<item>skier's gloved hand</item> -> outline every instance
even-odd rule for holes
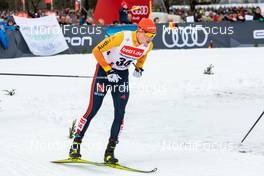
[[[109,70],[111,71],[107,72],[107,78],[109,82],[113,82],[118,83],[120,79],[121,81],[122,78],[113,70]]]
[[[134,73],[133,71],[133,76],[137,78],[140,78],[142,76],[142,72],[145,70],[141,68],[135,68]]]

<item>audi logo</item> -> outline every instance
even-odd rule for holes
[[[132,13],[134,15],[147,15],[149,12],[149,7],[147,6],[133,6],[132,9],[136,7],[140,7],[139,8],[138,10],[133,10]]]
[[[201,47],[205,45],[208,39],[208,34],[205,28],[200,25],[196,25],[195,27],[192,26],[180,27],[173,29],[170,28],[163,25],[163,29],[162,38],[164,45],[169,48],[178,47],[180,48],[185,47],[192,47],[196,46]],[[168,37],[169,34],[172,37]],[[166,41],[169,40],[170,42]],[[198,34],[199,32],[199,36]]]

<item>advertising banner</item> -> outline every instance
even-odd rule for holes
[[[70,53],[74,54],[85,53],[91,53],[93,48],[94,47],[102,40],[106,37],[105,35],[104,28],[101,26],[96,26],[88,25],[90,26],[85,25],[81,26],[68,25],[64,25],[63,27],[62,25],[62,31],[64,35],[66,41],[70,49]]]
[[[253,22],[235,23],[230,22],[212,23],[186,23],[174,25],[166,24],[159,24],[157,30],[158,30],[157,35],[154,40],[154,48],[159,49],[185,49],[190,48],[225,47],[245,47],[262,46],[264,43],[264,27],[263,23],[259,22],[251,21]]]
[[[124,2],[127,4],[129,12],[127,13],[131,14],[132,22],[134,23],[138,23],[141,18],[145,17],[149,17],[150,9],[150,5],[149,5],[152,0],[135,0],[131,1],[117,0],[98,0],[94,14],[95,19],[98,21],[99,19],[103,19],[106,25],[107,24],[112,24],[114,20],[115,21],[119,21],[119,11],[121,7],[122,2]]]
[[[220,48],[243,47],[257,47],[264,46],[264,23],[256,21],[250,21],[252,22],[234,23],[230,22],[208,23],[188,23],[173,25],[167,23],[157,25],[157,34],[153,41],[154,45],[154,49],[181,49],[204,48]],[[7,31],[7,35],[9,39],[9,49],[4,49],[0,45],[0,58],[11,58],[27,56],[32,56],[34,50],[43,54],[59,53],[61,51],[65,50],[65,45],[70,48],[62,54],[70,54],[91,53],[93,48],[102,40],[106,37],[114,34],[123,30],[129,30],[133,31],[137,29],[136,25],[102,26],[81,26],[68,25],[60,27],[63,36],[55,41],[52,39],[50,42],[48,37],[41,35],[34,34],[32,39],[29,38],[32,36],[21,37],[25,32],[23,26],[21,31]],[[27,45],[27,39],[32,41],[31,45]]]
[[[15,21],[20,28],[19,29],[29,48],[33,55],[41,56],[45,56],[54,55],[62,52],[68,49],[68,46],[65,40],[62,32],[57,20],[55,16],[49,16],[38,18],[34,18],[32,19],[14,16]]]

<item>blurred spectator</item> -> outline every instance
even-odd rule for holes
[[[254,18],[252,19],[257,20],[258,20],[262,22],[264,21],[264,17],[261,15],[261,11],[260,7],[257,7],[255,10],[254,14]]]
[[[155,24],[156,23],[160,23],[160,19],[161,18],[157,17],[155,18],[154,19]]]
[[[65,23],[68,24],[68,25],[73,23],[73,19],[68,15],[66,15],[65,19]]]
[[[121,4],[121,7],[119,11],[119,18],[120,24],[129,24],[130,22],[128,18],[128,6],[126,2],[124,0]]]
[[[8,17],[3,20],[5,21],[1,21],[0,24],[2,27],[3,30],[4,28],[4,31],[7,30],[13,31],[17,29],[17,27],[12,16],[8,16]]]
[[[245,20],[245,15],[244,11],[241,10],[238,15],[237,19],[239,20],[237,21],[244,22]]]
[[[94,21],[92,17],[88,17],[86,20],[86,24],[89,25],[93,25],[94,23]]]
[[[99,19],[98,20],[98,24],[100,25],[104,25],[105,23],[105,21],[101,18]]]
[[[7,24],[6,29],[8,29],[12,31],[16,30],[17,29],[17,25],[16,27],[15,23],[13,19],[9,19],[8,21],[7,19]]]
[[[79,24],[82,25],[85,23],[86,19],[86,15],[81,15]]]
[[[62,25],[67,25],[66,21],[66,17],[63,15],[59,17],[59,24]]]
[[[9,44],[9,42],[7,37],[4,31],[4,29],[3,25],[0,25],[0,45],[1,43],[0,47],[1,46],[5,49],[7,49]]]
[[[238,5],[236,6],[232,6],[226,7],[222,6],[214,7],[197,7],[194,12],[194,17],[196,22],[218,22],[223,21],[240,22],[244,22],[245,20],[245,15],[250,15],[254,16],[254,19],[259,20],[264,20],[263,16],[261,14],[261,10],[258,6],[255,10],[254,6],[249,7],[251,6],[243,7]],[[170,13],[171,11],[174,15],[178,15],[182,18],[181,19],[185,21],[187,16],[188,16],[190,10],[188,8],[182,7],[184,8],[171,9]]]
[[[129,12],[128,15],[128,23],[126,24],[132,24],[132,13]]]
[[[254,20],[264,21],[264,17],[261,14],[261,10],[259,7],[249,6],[245,6],[243,7],[238,5],[236,6],[228,6],[220,5],[212,7],[208,6],[202,7],[197,7],[193,13],[191,13],[189,7],[183,7],[171,8],[169,12],[171,16],[176,15],[177,17],[177,21],[178,23],[182,22],[186,22],[186,17],[190,16],[194,16],[195,22],[218,22],[222,21],[241,22],[245,22],[245,15],[252,15]],[[96,24],[95,20],[92,18],[93,10],[91,9],[82,16],[76,15],[74,10],[67,7],[66,9],[50,11],[48,10],[38,10],[36,13],[32,11],[24,12],[20,11],[10,11],[8,10],[0,11],[0,22],[6,22],[5,27],[7,26],[10,30],[14,30],[14,27],[9,26],[15,26],[14,21],[9,21],[10,19],[13,20],[12,17],[14,14],[25,17],[35,18],[45,16],[55,15],[61,25],[68,25],[72,24],[81,25],[92,25]],[[119,24],[131,24],[132,18],[132,14],[131,14],[127,4],[125,1],[123,1],[120,8],[119,13]],[[155,23],[160,23],[158,22],[162,19],[156,18],[154,20]],[[103,18],[102,20],[98,20],[98,24],[104,24]],[[168,20],[171,20],[171,17],[168,17]],[[113,23],[117,25],[117,22]]]
[[[112,23],[112,25],[119,25],[119,21],[118,20],[114,20]]]

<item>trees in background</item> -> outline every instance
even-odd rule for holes
[[[154,4],[158,1],[163,1],[167,10],[168,13],[169,11],[170,6],[175,5],[189,5],[193,10],[196,4],[206,4],[217,3],[221,0],[154,0]],[[5,10],[3,9],[18,10],[22,10],[22,5],[21,0],[0,0],[0,9]],[[36,11],[39,9],[50,9],[50,5],[44,3],[44,0],[25,0],[26,4],[26,9],[30,9]],[[74,9],[74,6],[75,0],[53,0],[53,5],[54,9],[62,9],[69,8]],[[82,5],[86,10],[95,8],[97,1],[98,0],[82,0]]]
[[[22,1],[20,0],[0,0],[0,9],[3,10],[9,9],[10,10],[22,10]],[[36,11],[39,9],[50,9],[50,5],[44,3],[44,0],[25,0],[26,7],[27,11],[28,9]],[[74,6],[75,0],[53,0],[53,5],[54,9],[62,9],[69,8],[74,9]],[[97,0],[82,0],[82,4],[85,9],[91,9],[95,8]]]

